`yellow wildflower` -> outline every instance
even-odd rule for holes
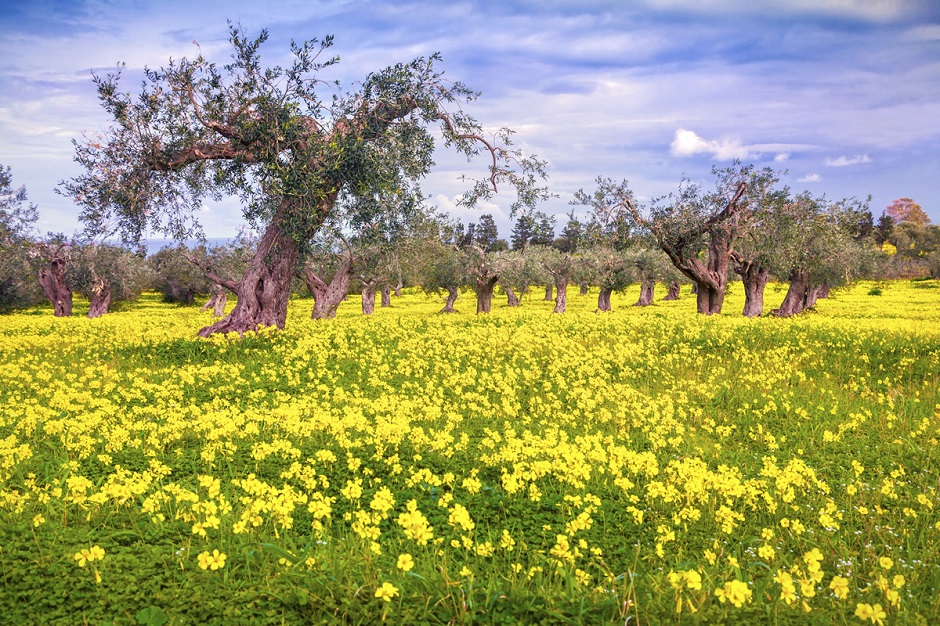
[[[399,589],[390,583],[388,582],[384,582],[380,587],[376,589],[374,596],[381,599],[386,602],[391,602],[392,598],[398,595]]]

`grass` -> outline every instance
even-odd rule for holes
[[[937,490],[940,366],[940,293],[924,282],[890,282],[858,285],[819,302],[813,311],[794,319],[740,317],[743,295],[733,284],[723,316],[696,316],[692,297],[635,309],[636,287],[616,300],[611,314],[595,314],[596,294],[569,296],[569,313],[551,316],[551,304],[530,295],[519,310],[497,305],[490,316],[475,317],[469,293],[457,302],[462,315],[436,315],[440,302],[411,292],[365,318],[351,298],[332,322],[309,321],[310,300],[292,301],[286,330],[234,338],[195,339],[208,314],[161,304],[154,295],[99,320],[53,318],[45,309],[0,318],[0,616],[9,623],[364,623],[756,623],[932,623],[940,617]],[[74,558],[95,545],[105,556],[84,563]],[[216,550],[225,555],[224,567],[201,569]],[[770,287],[766,300],[782,298],[782,286]],[[414,566],[398,567],[405,554]]]

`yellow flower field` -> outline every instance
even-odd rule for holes
[[[311,300],[292,300],[287,329],[243,337],[195,339],[209,313],[162,304],[154,294],[102,319],[53,318],[50,309],[0,317],[0,611],[7,623],[144,623],[158,614],[174,623],[625,623],[933,623],[940,619],[940,518],[937,514],[940,417],[940,284],[898,281],[840,291],[798,319],[742,318],[742,286],[733,283],[723,316],[700,317],[686,286],[681,300],[634,309],[638,286],[615,299],[613,313],[595,314],[597,294],[569,293],[569,313],[550,315],[552,303],[531,294],[518,310],[499,302],[490,316],[475,317],[471,293],[457,301],[458,315],[438,315],[440,299],[409,292],[369,318],[360,316],[356,297],[343,304],[336,321],[310,321]],[[782,287],[769,287],[767,302],[782,300]]]

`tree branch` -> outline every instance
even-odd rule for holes
[[[227,288],[238,296],[238,284],[236,281],[225,279],[215,273],[211,266],[208,262],[203,263],[193,257],[188,255],[184,255],[188,261],[203,271],[207,278],[218,285]]]

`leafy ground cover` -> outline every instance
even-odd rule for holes
[[[478,318],[465,294],[463,315],[437,315],[439,300],[408,293],[364,318],[351,298],[332,322],[309,321],[310,300],[292,301],[287,330],[236,338],[195,339],[208,314],[162,304],[153,296],[98,320],[57,318],[44,309],[0,318],[0,616],[4,623],[442,623],[935,623],[940,617],[940,523],[937,516],[940,348],[940,289],[935,281],[864,283],[819,302],[815,310],[796,319],[742,319],[740,285],[734,285],[723,316],[696,316],[693,297],[633,309],[634,292],[622,296],[611,314],[595,314],[596,294],[569,296],[569,313],[551,316],[551,303],[532,298],[517,310],[502,306]]]

